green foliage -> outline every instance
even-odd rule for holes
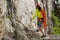
[[[59,20],[58,16],[53,15],[56,13],[54,12],[52,13],[52,16],[53,26],[54,24],[53,29],[53,33],[56,34],[60,35],[60,20],[59,22],[60,18]]]
[[[53,30],[53,34],[55,34],[60,35],[60,27],[54,27]]]
[[[60,23],[58,17],[53,14],[52,13],[52,18],[54,25],[54,26],[59,27]]]

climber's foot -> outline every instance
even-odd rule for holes
[[[43,35],[43,37],[46,37],[46,35]]]
[[[46,37],[46,35],[42,35],[44,36],[41,36],[41,38]]]

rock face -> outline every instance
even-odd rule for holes
[[[23,0],[0,0],[0,40],[40,40],[40,36],[36,34],[35,35],[33,30],[32,32],[30,28],[32,26],[29,26],[30,18],[34,12],[35,10],[35,5],[34,0],[25,0],[27,1]]]

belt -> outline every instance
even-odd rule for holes
[[[38,18],[37,21],[39,22],[43,22],[44,18]]]

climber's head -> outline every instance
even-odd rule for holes
[[[37,4],[36,7],[40,12],[41,10],[41,8],[39,4]]]

